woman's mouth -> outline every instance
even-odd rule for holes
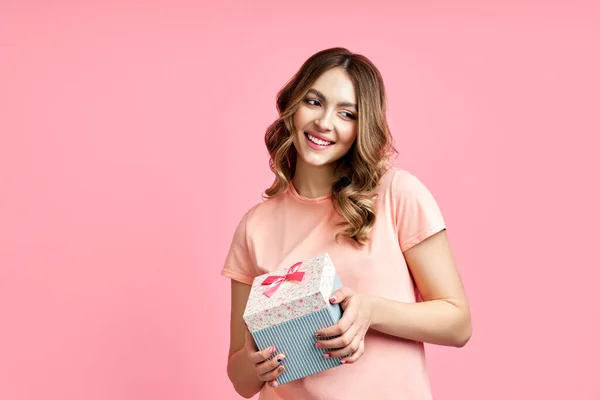
[[[304,132],[305,135],[308,140],[309,145],[314,145],[310,147],[316,148],[315,147],[315,146],[320,149],[325,148],[334,144],[335,142],[326,141],[318,138],[306,132]]]

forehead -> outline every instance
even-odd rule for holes
[[[328,101],[336,103],[339,102],[349,102],[356,103],[357,101],[354,86],[346,72],[341,67],[336,67],[326,71],[313,83],[312,88],[316,89],[324,94]]]

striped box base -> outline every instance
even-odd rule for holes
[[[333,279],[333,284],[319,300],[325,302],[326,308],[292,319],[282,321],[275,325],[254,330],[249,328],[258,348],[263,350],[270,346],[275,346],[276,351],[273,357],[281,353],[285,354],[285,358],[282,363],[286,369],[277,380],[278,385],[282,385],[341,365],[339,358],[325,358],[324,354],[333,349],[322,349],[317,346],[317,339],[314,334],[319,330],[336,324],[342,316],[342,309],[339,304],[330,304],[327,300],[335,291],[341,288],[342,284],[338,275],[334,272]],[[323,262],[327,268],[333,268],[329,255],[325,253],[325,257],[316,257],[313,261],[318,261],[317,267],[323,268]],[[314,298],[316,292],[308,295]],[[259,286],[253,285],[253,291]]]
[[[327,308],[293,319],[285,321],[270,327],[253,331],[252,335],[258,348],[262,350],[270,346],[275,346],[276,352],[273,357],[281,353],[285,354],[285,358],[282,363],[286,369],[276,381],[281,385],[332,368],[340,366],[340,359],[326,359],[323,354],[333,349],[324,349],[316,347],[316,339],[315,334],[318,330],[326,328],[335,324],[339,321],[342,315],[342,310],[339,304],[328,304]],[[326,299],[343,285],[335,273],[331,293],[323,294]]]
[[[282,353],[286,355],[282,364],[286,369],[276,382],[280,385],[341,365],[339,359],[326,359],[323,354],[332,349],[323,349],[316,347],[316,340],[315,333],[319,330],[335,324],[341,318],[341,308],[337,304],[316,312],[252,333],[258,349],[264,349],[270,346],[275,346],[277,354]]]

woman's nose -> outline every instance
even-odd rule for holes
[[[331,115],[332,114],[328,112],[324,112],[315,122],[318,128],[322,130],[326,130],[327,131],[332,129]]]

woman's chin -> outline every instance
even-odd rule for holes
[[[312,154],[306,155],[300,155],[301,162],[310,167],[322,167],[327,166],[333,164],[336,160],[328,156],[326,157],[318,155]]]

